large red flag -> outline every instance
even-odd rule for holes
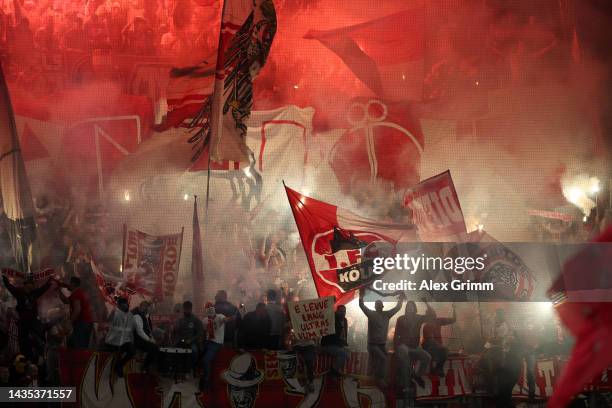
[[[288,198],[300,235],[319,297],[335,296],[337,303],[344,304],[352,299],[355,290],[372,282],[376,275],[369,275],[367,261],[362,258],[362,254],[371,255],[376,251],[393,251],[397,241],[414,241],[415,230],[413,225],[387,223],[361,217],[353,213],[336,206],[303,195],[289,188],[285,187]]]
[[[339,56],[358,78],[378,96],[390,100],[419,100],[422,96],[424,69],[424,7],[418,7],[359,24],[332,30],[310,30],[304,37],[308,39],[316,39]]]
[[[549,402],[549,407],[566,407],[573,397],[605,369],[612,365],[612,301],[612,281],[609,267],[612,256],[612,240],[612,227],[610,227],[590,245],[565,264],[561,275],[549,291],[561,320],[577,339],[570,359],[555,386],[555,391]]]

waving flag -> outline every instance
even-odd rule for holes
[[[249,117],[253,101],[252,81],[265,64],[276,30],[276,15],[273,0],[226,0],[224,4],[213,94],[204,100],[199,110],[193,117],[188,127],[199,129],[190,140],[195,149],[194,161],[203,159],[202,154],[207,147],[213,160],[249,161],[249,154],[245,139],[247,128],[245,121]]]
[[[449,170],[427,179],[407,191],[404,197],[404,205],[410,209],[413,215],[413,222],[417,225],[420,238],[424,241],[438,241],[451,240],[466,232],[466,227],[458,196]]]
[[[340,57],[359,79],[379,97],[391,100],[419,100],[422,96],[424,69],[424,7],[418,7],[359,24],[332,30],[312,30],[305,34],[305,39],[316,39]]]
[[[18,269],[24,272],[29,272],[32,261],[31,254],[33,242],[35,238],[35,225],[33,215],[33,203],[17,132],[15,119],[5,78],[0,66],[0,192],[4,214],[8,220],[9,234],[13,249],[14,259]]]
[[[554,393],[549,401],[548,406],[555,408],[568,406],[574,396],[612,364],[612,346],[610,342],[612,335],[612,283],[609,264],[612,257],[612,228],[608,228],[601,236],[565,264],[561,275],[549,291],[560,319],[576,338],[576,342],[569,360],[556,384]]]
[[[184,68],[173,68],[170,72],[170,76],[167,91],[167,106],[168,112],[161,125],[156,128],[157,131],[161,132],[174,127],[189,127],[191,122],[201,109],[202,106],[212,94],[214,89],[214,67],[208,66],[205,62],[196,66]]]
[[[338,207],[303,195],[289,188],[285,187],[288,198],[300,235],[319,297],[335,296],[337,304],[344,304],[351,300],[356,289],[371,283],[376,275],[368,273],[370,267],[367,260],[362,259],[362,255],[376,251],[393,249],[398,241],[413,241],[415,237],[415,230],[413,225],[387,223],[364,218]]]

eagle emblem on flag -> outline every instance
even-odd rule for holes
[[[247,130],[246,120],[250,115],[253,102],[253,87],[252,82],[266,62],[277,27],[275,8],[272,0],[253,0],[250,12],[241,25],[236,24],[237,15],[245,13],[245,7],[240,5],[234,0],[227,0],[223,12],[214,91],[204,102],[201,108],[191,121],[189,127],[199,129],[188,141],[194,145],[193,162],[210,146],[214,159],[244,159],[248,160],[248,150],[245,139]],[[231,143],[226,140],[227,145],[220,149],[223,128],[226,132],[222,137],[234,139]]]

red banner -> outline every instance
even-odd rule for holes
[[[414,229],[412,225],[405,225],[386,223],[364,218],[335,206],[303,195],[291,189],[286,188],[288,198],[300,235],[319,297],[335,296],[337,303],[345,303],[351,300],[356,289],[369,284],[378,276],[371,273],[371,264],[366,260],[362,259],[362,255],[368,255],[369,261],[374,256],[388,256],[395,251],[395,244],[399,241],[414,240]]]
[[[127,287],[140,294],[151,297],[159,301],[166,299],[172,299],[178,276],[180,258],[182,246],[183,233],[159,236],[155,236],[124,226],[124,234],[123,257],[122,265]]]
[[[413,211],[413,222],[417,225],[419,237],[423,241],[435,241],[452,240],[459,235],[467,233],[464,219],[457,194],[449,170],[421,182],[412,189],[407,192],[404,198],[404,205]]]
[[[326,375],[331,366],[331,357],[320,353],[315,364],[314,392],[306,393],[299,374],[303,369],[297,356],[290,352],[246,352],[239,354],[224,348],[214,362],[211,390],[202,393],[198,389],[198,379],[175,383],[174,378],[154,377],[135,372],[140,365],[133,362],[128,368],[128,374],[122,378],[111,378],[111,359],[109,354],[90,351],[65,351],[60,354],[60,371],[62,384],[76,386],[78,403],[65,406],[110,407],[227,407],[238,406],[246,408],[269,407],[287,408],[292,407],[375,407],[379,408],[396,406],[396,393],[379,389],[368,377],[368,353],[352,352],[346,367],[346,375],[336,380]],[[446,376],[442,379],[433,375],[425,375],[425,387],[417,387],[417,399],[422,400],[449,399],[476,394],[472,367],[474,359],[469,357],[451,357],[444,366]],[[562,366],[559,358],[536,360],[536,398],[545,399],[551,395]],[[612,378],[608,369],[586,390],[612,390]],[[528,397],[524,368],[513,391],[514,399],[523,399]]]

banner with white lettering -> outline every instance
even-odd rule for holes
[[[160,302],[173,297],[178,275],[183,236],[183,231],[177,234],[157,236],[151,235],[124,225],[123,259],[122,264],[126,285],[132,291]]]
[[[413,221],[417,227],[419,236],[422,241],[441,241],[452,239],[461,234],[467,233],[464,218],[450,172],[448,169],[447,171],[420,182],[413,188],[407,191],[404,197],[404,206],[409,208],[413,215]]]
[[[304,340],[315,339],[335,333],[334,299],[331,295],[323,298],[294,302],[288,302],[288,307],[295,338],[299,340]]]

